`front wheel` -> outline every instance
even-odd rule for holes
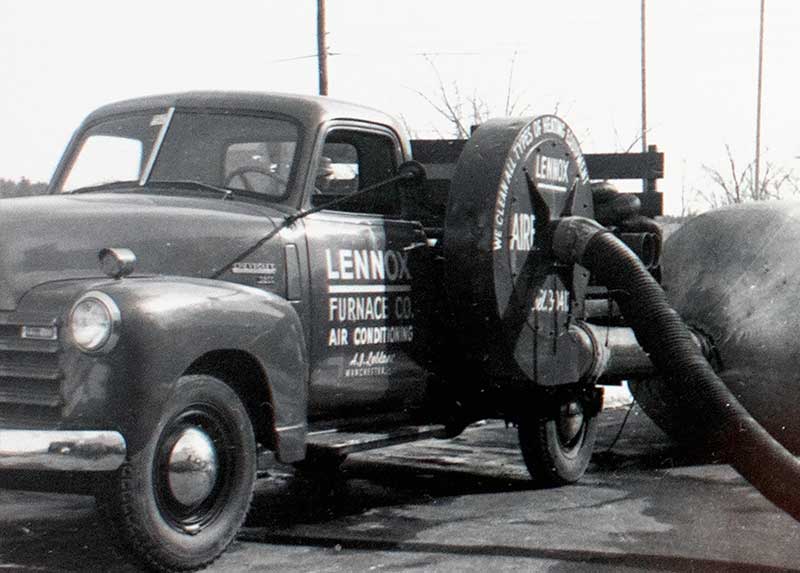
[[[112,520],[121,538],[121,544],[137,561],[156,571],[187,571],[205,566],[221,555],[232,541],[244,521],[251,502],[256,471],[256,450],[253,429],[245,407],[236,392],[219,379],[204,375],[189,375],[180,378],[171,397],[164,406],[160,420],[145,446],[130,457],[98,497],[105,514]]]
[[[591,459],[597,432],[597,413],[599,409],[578,397],[565,395],[557,400],[555,404],[543,411],[521,420],[518,425],[518,435],[521,452],[528,471],[536,484],[545,487],[555,487],[577,482],[583,475]]]

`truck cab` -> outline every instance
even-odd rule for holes
[[[395,184],[346,201],[348,195],[392,177],[411,152],[404,131],[392,118],[375,110],[320,98],[272,95],[191,94],[137,100],[109,106],[92,114],[76,135],[53,181],[52,193],[88,200],[102,196],[104,206],[136,195],[155,205],[163,199],[186,203],[228,230],[219,230],[227,243],[236,235],[240,243],[213,253],[204,235],[210,228],[196,219],[185,224],[185,250],[171,240],[169,227],[147,237],[147,245],[137,245],[116,233],[113,243],[86,245],[86,252],[112,245],[131,248],[137,256],[136,274],[173,274],[227,281],[272,293],[287,300],[301,323],[309,370],[308,411],[311,419],[338,417],[340,413],[396,409],[413,398],[423,370],[413,351],[415,305],[418,317],[426,316],[413,286],[412,267],[424,273],[417,255],[426,244],[420,224],[403,218],[404,197]],[[249,246],[242,238],[246,227],[253,243],[280,226],[280,231],[240,261],[229,263]],[[283,221],[288,214],[317,207],[322,209],[288,226]],[[191,268],[174,268],[177,257],[192,262]]]
[[[421,223],[403,217],[407,193],[392,179],[410,155],[409,140],[397,122],[379,111],[328,99],[274,94],[189,93],[137,99],[106,106],[91,114],[72,137],[45,196],[4,200],[0,273],[0,471],[5,485],[95,492],[112,511],[119,526],[148,547],[147,563],[206,562],[221,538],[232,538],[248,507],[256,466],[257,444],[287,464],[305,459],[308,427],[334,428],[343,423],[404,417],[423,405],[429,358],[423,351],[426,285],[418,286],[431,260]],[[187,535],[203,548],[189,558],[181,544]],[[142,502],[126,502],[124,492],[136,482]],[[225,450],[247,450],[247,455],[226,455]],[[161,528],[155,537],[144,532],[154,527]],[[357,192],[377,185],[375,193]]]

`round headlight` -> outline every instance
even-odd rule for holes
[[[106,346],[110,349],[110,343],[116,342],[116,332],[120,318],[119,308],[109,296],[99,292],[90,292],[77,301],[73,307],[70,316],[70,327],[73,340],[83,350],[89,352],[97,351]]]

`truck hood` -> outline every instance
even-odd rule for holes
[[[98,250],[107,247],[123,247],[131,249],[138,257],[135,274],[165,274],[207,278],[276,227],[280,212],[274,208],[243,202],[167,195],[104,193],[68,196],[56,195],[0,200],[0,310],[14,310],[21,297],[34,286],[56,280],[102,277],[98,264]]]

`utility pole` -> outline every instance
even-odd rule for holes
[[[328,54],[326,40],[326,25],[325,0],[317,0],[317,37],[318,59],[319,89],[319,94],[324,96],[328,95],[328,81],[327,58]]]
[[[755,199],[761,199],[760,164],[761,114],[762,96],[763,58],[765,0],[760,0],[760,19],[759,40],[758,63],[757,98],[756,138],[755,143],[756,148],[755,153],[755,180],[753,190]]]
[[[642,153],[647,153],[648,149],[647,144],[647,122],[646,79],[646,0],[641,0],[641,133]],[[647,179],[643,179],[643,191],[648,191],[648,183]]]

